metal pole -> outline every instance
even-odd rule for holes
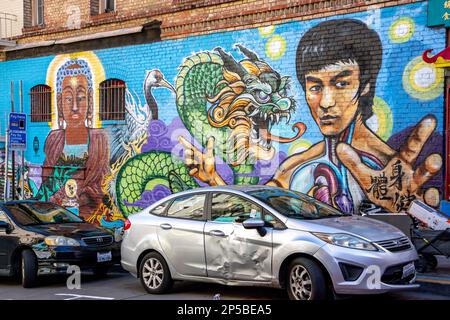
[[[5,160],[4,187],[4,199],[5,201],[8,200],[8,196],[9,196],[8,192],[9,176],[8,178],[9,168],[9,121],[9,116],[8,118],[6,131],[5,144]]]
[[[21,197],[22,201],[24,198],[24,184],[25,172],[25,168],[24,164],[25,160],[24,158],[25,150],[22,150],[21,155]],[[20,112],[23,113],[23,83],[20,79],[19,86],[20,92],[19,90],[20,98]]]
[[[14,200],[16,199],[15,180],[15,152],[16,151],[12,150],[12,200]],[[11,81],[11,112],[14,112],[14,83],[15,82]]]

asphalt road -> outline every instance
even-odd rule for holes
[[[243,287],[231,287],[220,285],[186,282],[176,282],[171,294],[159,295],[150,295],[145,292],[139,281],[127,273],[119,272],[113,272],[106,278],[98,278],[87,272],[82,274],[81,281],[81,288],[69,290],[66,285],[67,276],[46,276],[40,278],[39,288],[25,289],[11,278],[0,277],[0,300],[118,300],[126,299],[136,300],[212,300],[215,294],[219,294],[222,300],[273,300],[287,299],[287,294],[282,290],[267,288]],[[366,296],[351,298],[357,300],[363,299],[380,300],[450,300],[450,296],[437,295],[419,290],[392,293],[376,296]]]

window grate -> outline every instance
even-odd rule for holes
[[[100,94],[100,120],[121,120],[125,119],[125,95],[126,85],[124,81],[117,79],[108,79],[101,83],[99,88]]]
[[[37,85],[31,89],[30,93],[31,113],[31,122],[47,122],[51,121],[51,94],[52,92],[50,87],[46,85]]]

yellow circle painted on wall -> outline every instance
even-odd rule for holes
[[[409,17],[403,17],[398,19],[393,22],[389,29],[389,37],[393,43],[404,43],[410,40],[414,34],[415,28],[415,23],[413,19]]]
[[[294,142],[289,146],[288,153],[289,156],[295,154],[300,153],[308,149],[312,146],[312,144],[309,140],[305,139],[300,139]]]
[[[286,43],[285,39],[281,36],[279,35],[275,35],[268,40],[266,44],[266,55],[273,60],[277,60],[281,58],[284,54],[286,50]]]
[[[387,141],[392,134],[393,124],[393,117],[391,109],[389,105],[382,98],[378,97],[374,97],[374,100],[372,109],[374,114],[367,122],[367,124],[371,130],[375,132],[382,140]]]
[[[68,179],[65,185],[65,191],[66,195],[70,198],[74,198],[77,194],[77,184],[75,180],[73,179]]]
[[[275,26],[272,25],[272,26],[261,27],[259,28],[258,29],[260,36],[264,38],[268,37],[272,34],[273,34],[275,30]]]
[[[101,123],[99,113],[99,90],[97,90],[99,84],[106,79],[104,68],[98,56],[91,51],[82,52],[58,55],[51,61],[47,69],[46,84],[52,88],[52,121],[48,123],[52,130],[59,129],[58,122],[58,114],[56,90],[57,76],[58,70],[68,61],[76,59],[85,61],[88,65],[92,75],[92,84],[94,89],[93,94],[94,103],[93,104],[93,128],[101,128]]]
[[[443,94],[444,78],[444,70],[436,67],[432,64],[425,63],[420,55],[419,57],[413,59],[406,67],[403,74],[403,87],[408,94],[414,98],[423,101],[428,101],[436,99]]]

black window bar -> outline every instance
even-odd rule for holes
[[[33,87],[30,91],[31,115],[31,122],[47,122],[51,121],[51,95],[52,91],[50,87],[46,85],[38,85]]]
[[[109,79],[102,82],[99,87],[100,99],[100,120],[121,120],[125,119],[125,95],[126,85],[124,81],[117,79]]]

